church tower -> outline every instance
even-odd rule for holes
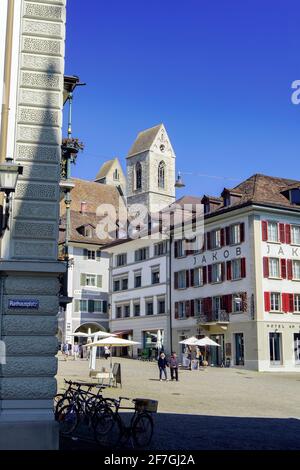
[[[154,127],[145,130],[139,133],[127,156],[127,202],[128,206],[135,204],[141,204],[146,205],[150,213],[156,212],[169,205],[175,201],[175,154],[163,123]]]

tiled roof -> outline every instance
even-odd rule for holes
[[[95,179],[95,181],[106,177],[108,173],[114,164],[114,163],[119,161],[118,160],[117,158],[113,159],[112,159],[105,162],[104,163],[101,167]]]
[[[71,192],[72,203],[71,204],[71,210],[79,212],[81,209],[81,203],[84,202],[86,203],[87,212],[96,213],[97,209],[100,204],[112,204],[118,212],[119,204],[124,205],[123,201],[117,188],[112,185],[107,185],[75,178],[71,180],[75,185],[74,189]],[[65,205],[62,199],[60,206],[61,214],[65,214]]]
[[[100,217],[97,217],[95,213],[83,213],[76,211],[71,210],[70,213],[71,224],[70,231],[70,242],[77,242],[82,243],[103,245],[111,242],[113,240],[111,238],[99,239],[96,233],[96,228],[101,219]],[[59,243],[63,243],[65,239],[66,216],[65,215],[61,217],[59,235]],[[79,229],[87,226],[91,226],[92,230],[92,237],[85,236],[81,233]]]
[[[150,149],[156,137],[162,126],[162,124],[153,127],[145,130],[139,133],[133,145],[129,151],[128,153],[128,157],[146,151]]]

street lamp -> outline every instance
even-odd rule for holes
[[[6,197],[5,198],[5,207],[3,213],[3,217],[1,231],[1,237],[3,236],[3,232],[8,226],[8,221],[10,213],[10,199],[11,193],[15,192],[18,176],[23,174],[23,167],[20,165],[12,163],[12,158],[6,158],[6,163],[0,164],[0,191],[5,193]]]

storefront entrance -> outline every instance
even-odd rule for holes
[[[225,344],[224,337],[223,333],[218,335],[210,335],[210,339],[220,344],[220,347],[210,347],[209,356],[210,361],[210,365],[215,366],[220,366],[225,365]]]

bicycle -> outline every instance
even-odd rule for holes
[[[119,397],[119,399],[110,399],[110,403],[102,403],[95,411],[93,419],[94,438],[100,446],[114,448],[119,446],[125,440],[124,444],[130,440],[133,447],[143,448],[149,445],[152,439],[154,425],[152,415],[157,409],[158,402],[154,400],[142,399],[133,399],[125,397]],[[119,410],[126,410],[134,410],[134,413],[130,420],[129,425],[126,425],[119,414]],[[134,403],[134,407],[121,406],[121,400],[130,400]],[[114,405],[115,410],[111,409]]]

